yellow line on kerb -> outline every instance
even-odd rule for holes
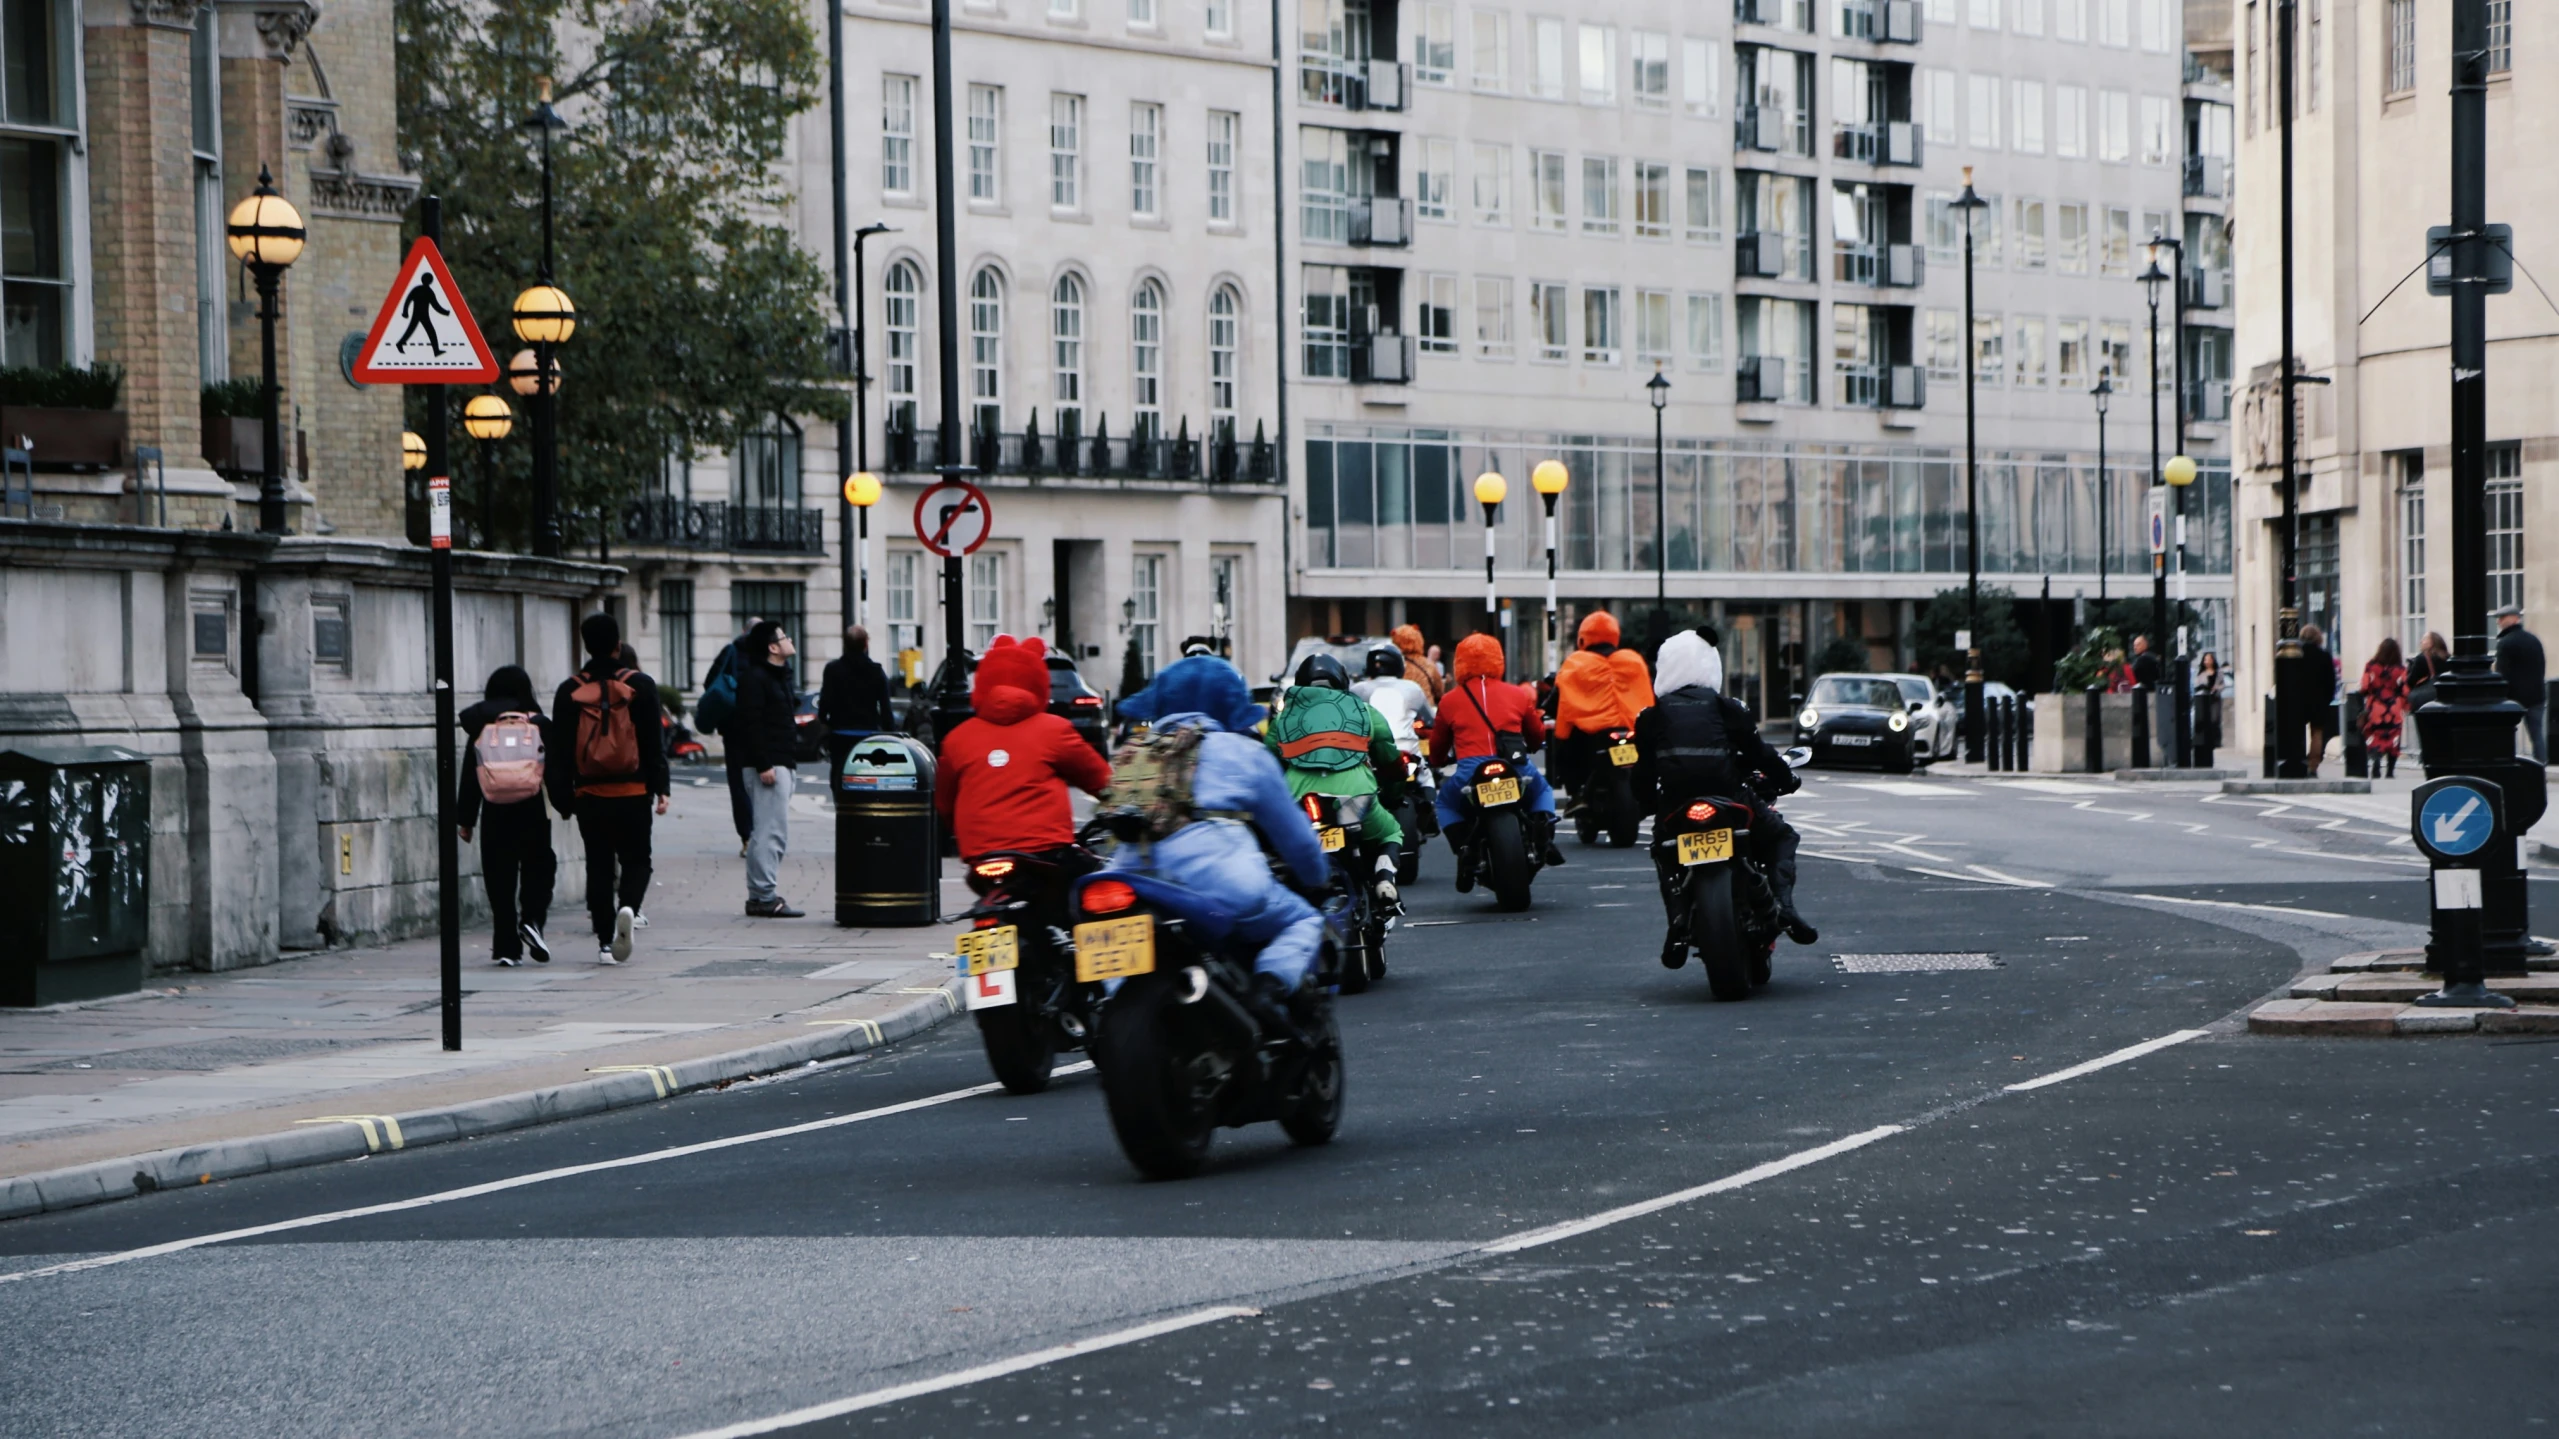
[[[876,1021],[868,1019],[826,1019],[807,1022],[811,1027],[834,1026],[845,1026],[861,1030],[873,1046],[884,1043],[884,1032]]]
[[[370,1153],[381,1152],[387,1139],[389,1149],[397,1150],[404,1147],[404,1138],[395,1117],[387,1115],[338,1115],[300,1119],[297,1124],[345,1123],[356,1125],[364,1135]]]
[[[670,1067],[659,1065],[619,1065],[611,1066],[591,1067],[587,1072],[600,1074],[619,1073],[644,1073],[650,1076],[659,1098],[667,1097],[678,1087],[674,1073]]]

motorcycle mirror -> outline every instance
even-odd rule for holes
[[[1807,746],[1798,745],[1790,747],[1781,752],[1781,756],[1787,763],[1790,768],[1803,768],[1809,764],[1811,757],[1811,749]]]

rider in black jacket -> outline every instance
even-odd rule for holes
[[[1695,633],[1683,632],[1665,642],[1656,666],[1656,704],[1637,717],[1634,734],[1639,756],[1633,779],[1639,800],[1665,816],[1695,799],[1708,796],[1752,801],[1754,817],[1749,833],[1755,856],[1768,877],[1787,935],[1800,945],[1816,943],[1819,934],[1795,909],[1797,833],[1771,804],[1759,803],[1744,784],[1756,773],[1777,793],[1790,793],[1800,786],[1784,759],[1765,741],[1747,707],[1721,693],[1721,662],[1715,648]],[[1669,930],[1660,956],[1665,967],[1680,968],[1688,956],[1687,911],[1676,899],[1676,869],[1655,850]]]

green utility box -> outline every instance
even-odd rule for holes
[[[0,927],[9,938],[0,948],[0,1005],[31,1006],[134,992],[143,985],[149,916],[150,771],[147,757],[118,747],[23,745],[0,751]]]

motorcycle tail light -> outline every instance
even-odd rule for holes
[[[1303,809],[1310,819],[1320,822],[1321,818],[1321,804],[1317,797],[1310,794],[1301,801]]]
[[[1687,807],[1686,816],[1689,820],[1702,823],[1711,819],[1717,810],[1712,803],[1700,801]]]
[[[1086,886],[1081,895],[1081,907],[1088,914],[1115,914],[1133,907],[1137,901],[1137,894],[1129,884],[1118,880],[1100,880]]]
[[[973,929],[982,930],[998,927],[1001,921],[992,916],[984,916],[977,919],[973,925]]]
[[[1500,776],[1508,773],[1507,766],[1499,762],[1492,762],[1484,765],[1479,769],[1479,774],[1493,776]]]
[[[1012,873],[1015,867],[1015,862],[1007,858],[980,862],[973,867],[973,872],[980,877],[992,879],[1006,876]]]

